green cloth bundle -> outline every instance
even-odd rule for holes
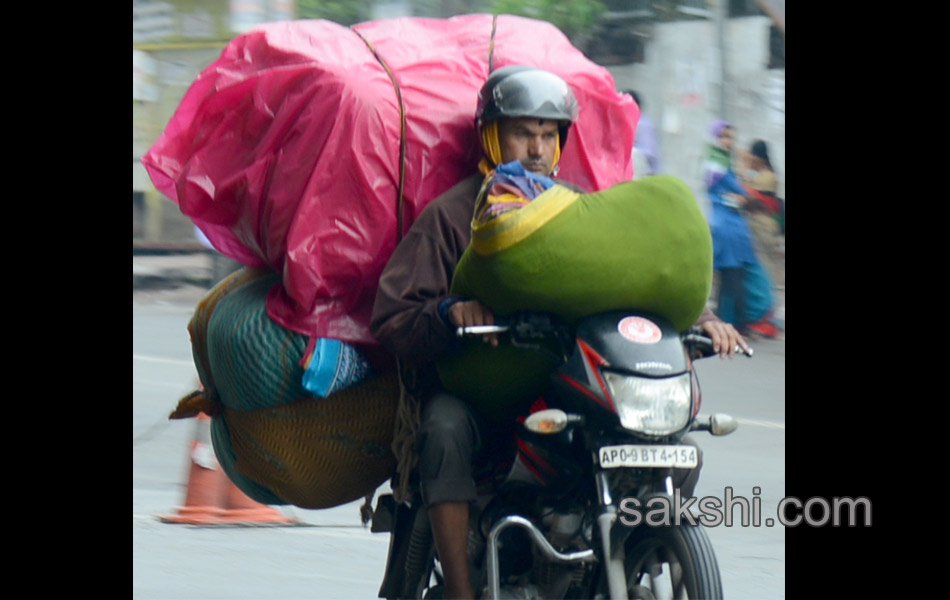
[[[451,294],[478,299],[501,317],[520,310],[550,311],[573,324],[585,316],[615,309],[643,310],[668,318],[678,330],[686,330],[703,312],[712,284],[712,241],[707,223],[685,182],[671,176],[656,176],[620,184],[596,193],[578,194],[558,184],[536,198],[531,204],[483,225],[473,224],[473,241],[462,257],[453,280]],[[478,339],[465,340],[460,351],[445,355],[437,365],[445,389],[471,402],[489,418],[508,418],[518,413],[542,391],[556,364],[530,351],[503,344],[493,349]]]

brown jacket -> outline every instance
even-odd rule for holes
[[[395,250],[381,275],[370,325],[371,332],[381,344],[409,366],[419,367],[432,362],[449,344],[453,332],[438,314],[438,304],[448,296],[454,271],[470,240],[471,224],[475,201],[483,179],[482,175],[476,174],[460,182],[431,202],[423,211]]]

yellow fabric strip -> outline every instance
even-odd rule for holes
[[[485,223],[472,222],[472,249],[482,255],[490,255],[509,248],[532,234],[572,204],[581,195],[561,185],[556,185],[546,191],[522,208],[507,212]]]
[[[496,165],[502,164],[502,155],[498,130],[498,121],[493,121],[482,127],[481,132],[483,147],[490,160]]]

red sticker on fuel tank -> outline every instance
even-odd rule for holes
[[[654,323],[646,318],[638,317],[626,317],[619,322],[618,327],[619,333],[625,338],[635,343],[644,344],[653,344],[658,342],[663,337],[660,328]]]

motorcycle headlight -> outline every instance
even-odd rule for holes
[[[675,377],[653,379],[633,376],[604,370],[603,375],[623,426],[627,429],[645,434],[659,436],[667,435],[680,430],[688,424],[690,416],[690,408],[691,382],[689,372]]]

